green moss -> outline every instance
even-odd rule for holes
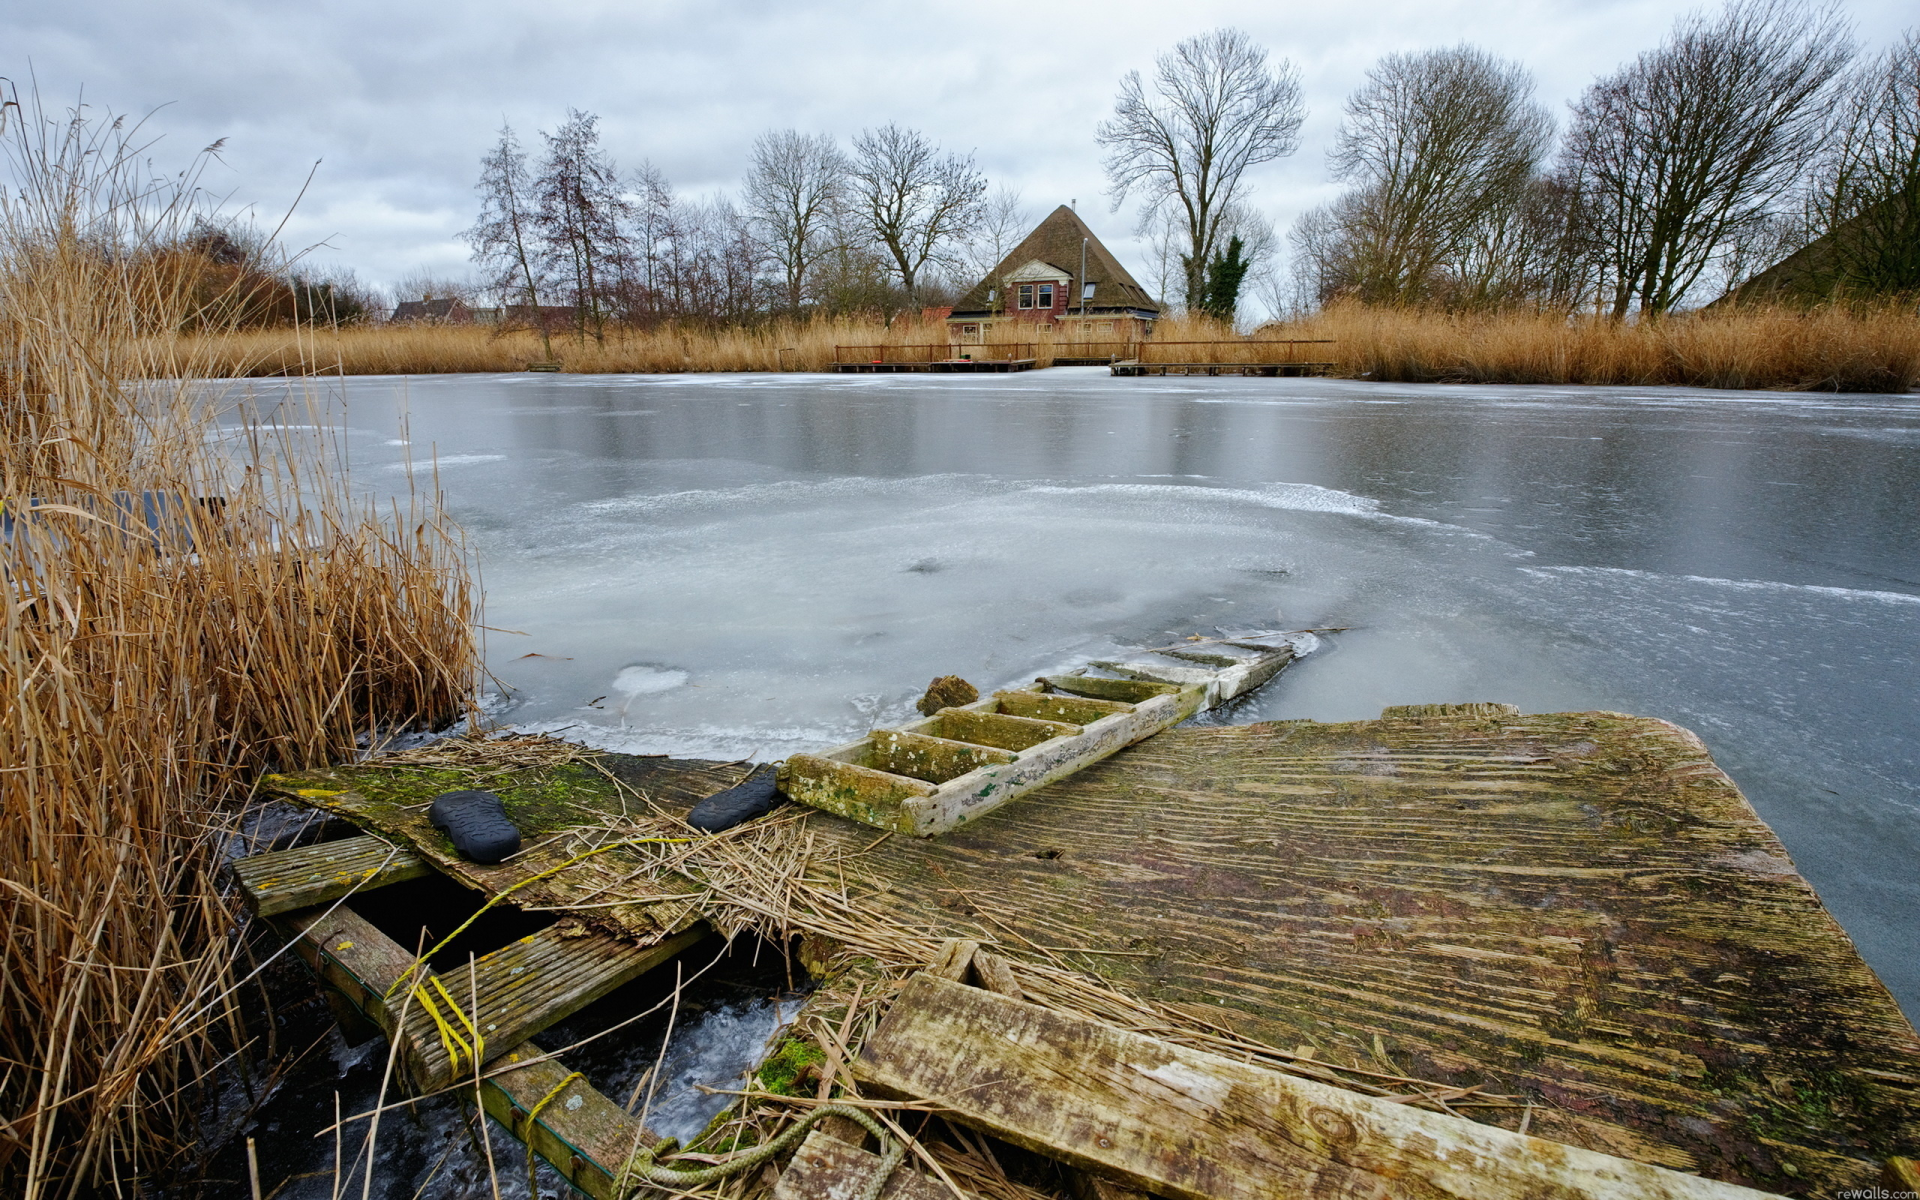
[[[789,1035],[783,1039],[759,1069],[758,1075],[765,1090],[783,1095],[800,1095],[801,1091],[796,1088],[796,1081],[808,1066],[825,1062],[825,1054],[815,1042]]]
[[[403,827],[441,792],[469,789],[487,790],[500,795],[508,813],[524,836],[535,837],[621,811],[620,796],[611,780],[587,764],[567,763],[553,766],[502,771],[357,765],[268,778],[268,789],[293,800],[339,811],[358,821],[391,832]],[[336,791],[352,791],[364,800],[348,810],[328,801]]]

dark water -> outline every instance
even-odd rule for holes
[[[1920,406],[1913,398],[1568,387],[1415,387],[1318,380],[1114,380],[1098,369],[1059,369],[1011,377],[463,377],[350,380],[334,395],[363,486],[389,490],[432,463],[483,564],[491,625],[490,662],[511,689],[496,704],[501,719],[627,750],[768,758],[845,739],[902,714],[930,675],[957,672],[986,688],[1119,648],[1212,628],[1349,626],[1234,717],[1369,718],[1384,704],[1499,699],[1536,711],[1602,708],[1666,717],[1702,735],[1912,1016],[1920,1014],[1920,719],[1914,705],[1920,630]]]

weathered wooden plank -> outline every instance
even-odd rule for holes
[[[1200,707],[1210,708],[1259,688],[1293,660],[1292,646],[1284,646],[1257,657],[1231,660],[1225,665],[1216,664],[1214,669],[1170,666],[1154,663],[1097,661],[1093,665],[1137,680],[1158,681],[1183,687],[1199,687],[1206,691]],[[1224,657],[1170,650],[1156,651],[1164,656],[1205,662]]]
[[[1054,738],[1077,735],[1082,725],[1023,717],[966,708],[941,709],[931,720],[909,727],[915,731],[953,740],[1012,751],[1024,750]]]
[[[1014,762],[1016,755],[1009,751],[901,730],[874,730],[870,735],[867,765],[876,769],[927,781],[938,785],[988,766]]]
[[[454,1002],[469,1014],[486,1041],[486,1056],[490,1060],[682,952],[706,934],[704,923],[648,946],[595,933],[567,937],[551,928],[518,940],[475,961],[472,965],[439,974]],[[471,1071],[471,1062],[452,1063],[429,1015],[409,1015],[409,1037],[416,1078],[423,1088],[434,1089],[453,1081],[455,1071]]]
[[[1426,1111],[1234,1062],[942,980],[922,972],[911,979],[853,1065],[856,1078],[883,1093],[942,1105],[954,1118],[1021,1146],[1174,1200],[1267,1200],[1276,1195],[1410,1195],[1436,1200],[1753,1200],[1766,1194]]]
[[[612,1100],[580,1078],[560,1086],[571,1072],[561,1062],[547,1057],[536,1043],[527,1042],[488,1065],[493,1074],[484,1080],[481,1092],[482,1106],[489,1115],[523,1143],[531,1143],[534,1150],[575,1187],[598,1200],[627,1200],[617,1186],[619,1175],[634,1150],[656,1144],[658,1139]],[[529,1124],[528,1117],[537,1105],[540,1115]]]
[[[1180,689],[1179,685],[1145,680],[1104,678],[1074,675],[1043,676],[1040,681],[1052,690],[1090,698],[1136,704],[1158,697],[1177,693]]]
[[[1085,726],[1107,716],[1132,711],[1134,705],[1123,702],[1024,690],[997,691],[992,697],[995,711],[1016,716]]]
[[[374,836],[359,836],[238,859],[231,868],[241,893],[258,916],[268,917],[333,901],[347,895],[426,875],[431,869],[427,861],[408,846],[397,846]]]
[[[937,788],[933,784],[875,769],[810,754],[790,754],[776,773],[779,787],[790,799],[875,827],[913,833],[913,818],[905,806],[911,800],[932,795]]]
[[[1171,694],[1156,694],[1133,705],[1131,711],[1105,717],[1083,727],[1078,735],[1050,740],[1018,753],[1011,762],[987,765],[943,783],[932,795],[907,800],[902,806],[910,825],[907,831],[924,837],[941,834],[975,820],[1043,784],[1074,773],[1134,743],[1179,723],[1195,711],[1202,697],[1202,689],[1189,689]]]
[[[383,1031],[391,1029],[384,993],[413,966],[414,956],[346,905],[338,905],[330,911],[321,906],[285,914],[281,921],[294,937],[294,948],[324,984],[342,996],[356,1011]]]
[[[494,1050],[482,1070],[481,1101],[487,1112],[523,1143],[532,1136],[534,1149],[565,1177],[598,1200],[624,1200],[614,1182],[635,1146],[652,1145],[657,1139],[582,1078],[554,1092],[570,1073],[563,1063],[546,1057],[536,1043],[522,1039],[517,1047]],[[391,1036],[397,1014],[407,1011],[409,1043],[428,1042],[439,1055],[444,1076],[444,1056],[428,1023],[402,991],[387,999],[385,993],[413,967],[413,956],[365,919],[343,905],[330,913],[315,908],[286,915],[283,922],[295,934],[295,949],[313,967],[323,983]],[[403,1045],[402,1059],[411,1074],[420,1071],[420,1056]],[[465,971],[441,979],[452,990],[467,983]],[[530,1130],[526,1117],[549,1093],[553,1093]],[[443,1076],[434,1086],[454,1082]]]
[[[945,832],[987,813],[1037,786],[1074,772],[1190,716],[1204,698],[1204,688],[1177,689],[1122,680],[1097,681],[1153,690],[1144,698],[1086,724],[1075,735],[1050,739],[1018,752],[1006,752],[897,731],[877,730],[868,739],[836,748],[820,756],[792,755],[780,769],[780,787],[792,799],[872,825],[925,837]],[[945,772],[920,760],[932,760],[936,749],[957,766],[962,749],[984,764],[932,787],[921,779],[877,768],[892,761],[930,778]],[[967,707],[978,711],[999,705],[998,696]]]
[[[804,1139],[774,1189],[773,1200],[854,1200],[862,1195],[884,1165],[882,1157],[815,1130]],[[953,1193],[903,1164],[892,1172],[880,1194],[882,1200],[953,1200]]]
[[[1131,995],[1190,1011],[1280,1049],[1311,1048],[1320,1059],[1530,1098],[1529,1131],[1558,1142],[1808,1197],[1880,1183],[1884,1152],[1920,1145],[1920,1039],[1762,822],[1693,736],[1663,721],[1609,713],[1513,714],[1478,709],[1456,715],[1327,724],[1303,721],[1171,729],[933,842],[873,841],[866,831],[822,820],[808,830],[822,845],[863,852],[862,871],[884,889],[890,917],[1020,952],[1019,940],[1096,952],[1065,957]],[[1470,1107],[1468,1113],[1515,1129],[1521,1111]]]

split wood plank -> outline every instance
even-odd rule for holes
[[[707,933],[703,923],[649,946],[594,933],[568,937],[552,927],[518,940],[475,961],[472,966],[439,973],[445,987],[462,1009],[470,1009],[475,1024],[486,1041],[488,1059],[494,1058],[684,951]],[[471,1063],[453,1064],[427,1015],[409,1018],[409,1037],[417,1058],[418,1082],[430,1090],[454,1081],[456,1070],[471,1070]]]
[[[1259,1200],[1284,1195],[1404,1195],[1436,1200],[1754,1200],[1766,1193],[1555,1143],[1260,1069],[945,981],[922,971],[910,980],[853,1066],[856,1079],[884,1094],[938,1104],[963,1123],[1074,1166],[1174,1200]]]
[[[854,1200],[863,1194],[883,1165],[883,1158],[814,1129],[800,1145],[772,1193],[773,1200]],[[880,1194],[882,1200],[953,1200],[953,1193],[903,1164],[892,1172]]]
[[[484,1040],[483,1058],[493,1059],[684,950],[705,934],[704,924],[647,947],[595,933],[569,938],[548,929],[521,939],[453,971],[434,973],[459,1011],[449,1011],[446,1001],[431,984],[408,1006],[404,993],[385,994],[412,967],[412,956],[351,909],[341,906],[328,916],[319,911],[297,915],[288,922],[305,936],[302,952],[324,981],[341,992],[359,1011],[391,1036],[400,1010],[407,1010],[403,1057],[416,1087],[430,1091],[446,1086],[472,1069],[472,1060],[442,1036],[435,1014],[456,1034],[471,1042],[470,1022]]]
[[[492,1055],[482,1071],[481,1102],[488,1113],[523,1143],[531,1137],[534,1150],[570,1182],[598,1200],[621,1200],[615,1183],[632,1150],[658,1140],[584,1079],[572,1080],[542,1108],[538,1119],[529,1129],[526,1115],[572,1073],[561,1062],[546,1056],[537,1044],[523,1040],[519,1046]],[[358,1012],[392,1036],[393,1016],[407,1004],[404,991],[387,1000],[386,992],[413,967],[413,955],[351,909],[341,905],[330,912],[321,907],[287,915],[284,924],[296,934],[295,949],[314,968],[322,983],[345,998]],[[433,1038],[432,1028],[417,1011],[408,1008],[408,1038],[413,1042]],[[418,1070],[418,1056],[402,1053],[411,1070]]]
[[[233,873],[242,894],[258,916],[269,917],[315,905],[330,903],[350,893],[357,893],[426,875],[432,868],[409,846],[397,846],[373,836],[360,836],[246,857],[231,864]]]

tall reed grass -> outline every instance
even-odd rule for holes
[[[1718,388],[1902,392],[1920,383],[1920,316],[1899,309],[1739,310],[1682,314],[1639,324],[1528,313],[1454,314],[1433,311],[1336,306],[1313,316],[1266,326],[1249,339],[1206,319],[1160,320],[1144,355],[1153,361],[1254,361],[1280,353],[1255,343],[1276,339],[1332,339],[1332,346],[1295,346],[1286,353],[1301,360],[1332,360],[1334,376],[1401,382],[1676,385]],[[374,326],[341,330],[259,330],[224,338],[204,354],[211,368],[225,374],[388,374],[519,371],[543,356],[537,335],[471,326]],[[605,341],[560,339],[555,348],[566,372],[827,371],[839,346],[915,345],[947,341],[940,323],[842,320],[724,329],[610,330]],[[1048,330],[1001,321],[993,331],[996,342],[1034,342],[1041,366],[1074,345]]]
[[[1529,313],[1459,314],[1339,305],[1305,319],[1266,327],[1261,337],[1330,338],[1335,375],[1384,381],[1471,383],[1669,385],[1711,388],[1900,392],[1920,384],[1920,314],[1897,308],[1754,309],[1714,310],[1633,323]]]
[[[319,444],[298,446],[271,437],[240,413],[219,414],[199,380],[232,371],[244,351],[218,337],[172,338],[196,300],[145,262],[184,232],[193,217],[193,177],[152,185],[137,134],[115,123],[45,116],[30,97],[0,132],[8,185],[0,202],[0,582],[0,1035],[0,1195],[30,1197],[135,1192],[191,1158],[208,1098],[203,1085],[246,1060],[249,1034],[236,968],[238,914],[221,881],[222,851],[251,780],[262,769],[337,761],[372,731],[455,718],[471,694],[477,668],[468,568],[460,541],[425,502],[383,517],[354,500]]]

